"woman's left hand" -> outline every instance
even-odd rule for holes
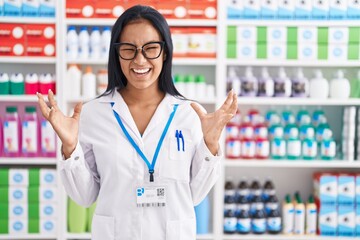
[[[237,95],[232,89],[228,94],[226,100],[220,108],[214,112],[210,113],[206,113],[200,106],[195,103],[191,103],[191,105],[200,118],[204,140],[208,148],[213,155],[217,154],[219,146],[219,140],[223,129],[226,125],[236,113],[237,109]]]

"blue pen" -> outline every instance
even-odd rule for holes
[[[176,131],[175,136],[177,139],[177,147],[178,151],[180,151],[180,147],[179,138],[179,133],[177,129]]]
[[[185,149],[184,136],[183,135],[181,129],[179,132],[179,138],[183,139],[182,140],[182,150],[184,153]]]

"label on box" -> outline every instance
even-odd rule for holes
[[[28,204],[26,203],[9,203],[9,218],[12,219],[12,218],[15,219],[15,218],[17,219],[21,218],[22,219],[27,219],[28,217]]]
[[[289,19],[293,18],[295,10],[295,4],[293,1],[285,0],[279,0],[278,3],[278,18],[283,19]]]
[[[277,42],[286,43],[287,39],[287,28],[285,27],[268,27],[267,30],[267,41],[270,42]]]
[[[329,44],[329,60],[347,60],[348,46],[344,44]]]
[[[298,59],[303,60],[315,60],[317,55],[317,45],[313,44],[299,44],[298,47]]]
[[[336,236],[337,234],[337,228],[338,224],[337,213],[336,207],[321,207],[319,213],[319,234],[323,236]]]
[[[26,219],[10,219],[9,222],[9,234],[27,234],[28,232],[28,220]]]
[[[286,58],[286,45],[283,43],[269,43],[267,47],[267,59],[270,60],[274,59],[283,60]]]
[[[347,27],[329,27],[329,43],[330,43],[337,44],[335,43],[347,44],[349,41],[349,28]]]
[[[237,59],[244,59],[242,60],[249,59],[255,59],[256,57],[256,47],[255,43],[247,43],[249,44],[243,43],[245,44],[238,45],[237,48],[238,52],[237,53]]]
[[[54,169],[47,169],[44,168],[40,169],[40,185],[43,186],[56,186],[56,170]]]
[[[304,43],[317,43],[317,28],[315,27],[300,27],[302,26],[298,27],[298,42],[299,44]]]
[[[260,1],[246,0],[244,2],[244,18],[259,18],[260,14],[260,9],[261,9],[260,5]]]
[[[338,211],[338,236],[346,236],[351,237],[355,236],[356,219],[355,209],[352,207],[345,207],[339,206]]]
[[[355,202],[355,180],[354,176],[338,176],[338,204],[341,205],[353,205]]]
[[[9,186],[9,202],[12,203],[27,203],[28,201],[28,188],[24,186],[25,187],[19,187]]]
[[[320,0],[313,0],[312,11],[312,17],[316,19],[326,19],[328,18],[329,8],[329,3],[328,1]]]
[[[239,19],[243,17],[243,9],[244,11],[243,1],[241,0],[227,0],[227,15],[228,19]]]
[[[337,194],[338,189],[337,184],[337,177],[335,176],[321,176],[319,181],[319,195],[320,203],[323,204],[334,204],[334,206],[337,202]]]
[[[248,42],[246,43],[252,42],[256,42],[257,40],[257,28],[255,27],[246,27],[238,26],[236,31],[237,37],[236,35],[237,42]]]
[[[262,0],[261,3],[261,17],[264,18],[276,18],[277,14],[278,5],[277,0]]]
[[[28,186],[29,184],[29,176],[28,169],[18,169],[13,168],[9,169],[9,186]]]

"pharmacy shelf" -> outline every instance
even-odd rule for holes
[[[338,68],[343,67],[349,68],[347,67],[359,67],[359,61],[357,60],[351,61],[347,60],[341,61],[319,60],[280,60],[276,59],[270,60],[271,59],[265,60],[259,60],[255,59],[251,60],[231,59],[227,59],[226,62],[227,65],[236,66],[256,66],[260,67],[264,66],[275,67],[327,67],[334,67]]]
[[[89,233],[79,234],[73,234],[69,233],[66,235],[66,239],[69,240],[89,240],[91,239],[91,235]],[[215,237],[211,234],[207,234],[203,235],[197,235],[196,239],[199,240],[213,240],[214,238]]]
[[[65,21],[66,25],[70,25],[81,26],[83,25],[88,26],[112,26],[115,22],[118,19],[114,18],[107,19],[95,18],[67,18]],[[216,27],[217,25],[217,21],[215,20],[208,20],[190,19],[186,19],[180,20],[172,19],[167,21],[170,26],[203,26]]]
[[[57,159],[55,158],[45,158],[41,157],[27,158],[2,158],[4,157],[0,158],[0,165],[56,165]]]
[[[259,20],[251,19],[240,19],[238,20],[228,20],[226,21],[226,25],[230,25],[251,26],[251,27],[258,26],[284,26],[288,27],[292,26],[311,27],[328,27],[332,26],[337,27],[353,27],[351,26],[358,27],[360,24],[360,20],[296,20],[278,19],[274,20],[268,19],[257,19]]]
[[[56,62],[56,58],[54,57],[39,57],[21,56],[16,57],[10,56],[1,56],[0,59],[0,63],[10,63],[29,64],[55,64]]]
[[[356,106],[360,105],[360,99],[330,99],[332,98],[325,99],[303,98],[297,98],[275,97],[268,97],[270,98],[262,97],[238,97],[238,105],[258,105],[275,106],[273,105],[280,106],[284,105],[288,106],[290,105],[323,106],[325,105],[330,106]]]
[[[40,240],[44,239],[50,240],[59,238],[55,235],[51,235],[35,234],[22,235],[17,234],[9,234],[11,235],[4,234],[0,234],[0,240],[20,240],[29,239]]]
[[[36,95],[0,95],[0,102],[37,102],[38,99]]]
[[[356,238],[343,237],[339,237],[319,236],[301,236],[292,235],[294,236],[284,235],[266,235],[268,234],[262,235],[255,235],[251,234],[247,235],[241,235],[236,234],[232,235],[223,235],[223,240],[345,240],[354,239]]]
[[[36,24],[55,24],[56,22],[56,21],[55,17],[51,18],[41,17],[27,17],[11,16],[3,17],[4,16],[0,17],[0,22],[3,23],[17,23]]]
[[[253,159],[249,160],[243,159],[226,159],[224,162],[225,167],[242,167],[240,168],[249,167],[258,167],[281,168],[334,168],[338,169],[355,168],[360,168],[360,161],[335,160],[328,161],[326,160],[291,160],[283,159],[285,160],[263,159]]]

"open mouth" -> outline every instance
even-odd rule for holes
[[[144,75],[150,72],[152,70],[149,68],[146,68],[142,69],[132,69],[133,72],[139,75]]]

